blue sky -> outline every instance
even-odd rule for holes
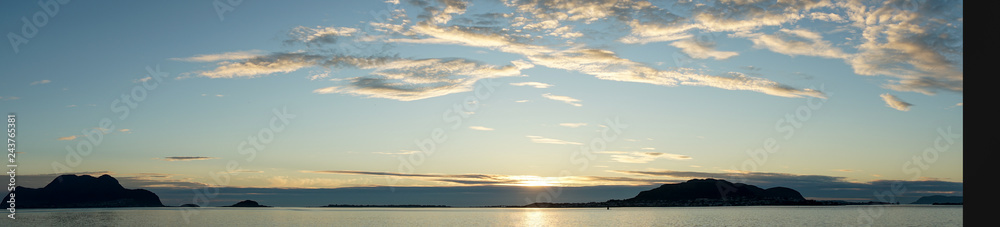
[[[747,1],[644,2],[640,1],[443,1],[139,2],[8,2],[0,7],[2,28],[9,42],[0,49],[0,110],[18,114],[18,172],[28,175],[100,172],[133,179],[134,187],[169,189],[210,186],[265,188],[330,188],[383,186],[414,187],[648,185],[686,180],[693,176],[712,176],[780,186],[781,180],[754,176],[780,176],[790,184],[803,177],[823,183],[876,185],[885,181],[958,183],[960,188],[922,193],[960,194],[963,177],[963,18],[961,1],[793,1],[786,3]],[[432,141],[435,149],[422,149],[417,141]],[[851,197],[816,193],[806,197]],[[765,157],[754,149],[773,148]],[[47,181],[24,183],[42,187]]]

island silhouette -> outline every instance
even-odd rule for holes
[[[963,205],[963,196],[954,196],[934,195],[931,196],[924,196],[913,202],[910,204],[922,204],[943,205]]]
[[[272,206],[268,206],[262,205],[255,201],[251,200],[244,200],[242,201],[241,201],[229,206],[223,206],[226,207],[270,207]]]
[[[108,207],[164,207],[156,193],[143,189],[126,189],[114,178],[106,174],[99,177],[87,175],[62,175],[57,177],[43,188],[29,188],[18,186],[10,193],[5,196],[1,205],[5,207],[10,207],[8,202],[13,201],[17,208],[85,208]]]

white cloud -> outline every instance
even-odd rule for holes
[[[300,42],[309,45],[315,45],[332,44],[337,42],[340,37],[349,37],[359,32],[360,29],[348,27],[321,27],[311,28],[300,26],[292,29],[289,35],[292,39],[284,41],[287,43],[291,43]]]
[[[30,85],[46,84],[51,82],[51,80],[45,79],[46,80],[35,81],[30,83]]]
[[[525,137],[527,137],[534,143],[556,144],[567,145],[582,145],[582,143],[576,142],[567,141],[555,139],[543,137],[541,136],[528,135]]]
[[[504,66],[495,66],[462,59],[421,59],[415,60],[402,59],[371,67],[375,69],[369,76],[351,78],[348,85],[333,86],[314,90],[314,93],[325,94],[338,93],[369,97],[393,99],[403,101],[410,101],[440,96],[455,93],[471,91],[478,80],[505,77],[520,76],[520,69],[516,64]]]
[[[470,129],[482,131],[493,131],[494,129],[495,128],[491,128],[480,126],[469,126],[468,128]]]
[[[843,7],[851,10],[851,18],[855,26],[863,28],[863,43],[857,47],[858,53],[847,61],[858,75],[882,75],[893,77],[885,87],[893,90],[915,92],[931,95],[942,90],[962,93],[964,80],[963,65],[963,49],[962,4],[929,1],[923,4],[915,4],[911,7],[899,7],[896,2],[888,1],[879,6],[867,6],[852,2],[841,3]]]
[[[552,86],[554,85],[538,82],[520,82],[516,83],[510,83],[510,85],[517,86],[528,86],[536,88],[547,88]]]
[[[624,163],[647,163],[659,159],[682,160],[688,160],[692,159],[690,156],[674,154],[658,152],[621,152],[623,153],[613,154],[610,156],[613,161]]]
[[[551,93],[542,94],[543,98],[544,97],[552,100],[564,102],[571,105],[579,107],[583,105],[579,103],[581,101],[580,100],[570,97],[566,96],[552,95]]]
[[[588,125],[586,124],[588,123],[561,123],[558,125],[566,127],[575,128]]]
[[[880,96],[886,104],[886,106],[900,111],[909,111],[912,104],[905,102],[901,100],[897,97],[893,95],[886,93],[885,94],[881,94]]]
[[[711,42],[701,42],[691,39],[684,39],[671,43],[670,45],[681,49],[682,52],[689,55],[690,57],[698,59],[703,59],[714,58],[719,60],[723,60],[738,55],[738,52],[724,51],[718,51],[714,49],[715,44]]]
[[[243,51],[229,52],[217,54],[211,54],[199,55],[191,57],[183,58],[171,58],[170,60],[180,61],[195,62],[214,62],[223,61],[242,60],[249,59],[260,56],[264,55],[262,50],[250,50],[248,51]]]
[[[813,56],[840,59],[848,58],[850,55],[845,53],[839,48],[833,47],[831,43],[822,39],[820,34],[804,29],[797,29],[793,30],[785,29],[780,29],[777,33],[769,35],[767,34],[748,34],[750,40],[754,43],[754,47],[759,48],[767,49],[775,52],[792,56],[800,55],[805,56]]]
[[[401,150],[398,152],[371,152],[375,154],[392,155],[407,155],[417,153],[421,152],[420,151],[410,150]]]
[[[243,77],[252,78],[258,76],[281,72],[286,73],[298,70],[307,67],[316,66],[322,63],[327,59],[324,56],[300,53],[277,53],[263,56],[257,56],[238,62],[222,62],[220,66],[210,71],[205,71],[198,73],[202,76],[213,78],[226,78]]]

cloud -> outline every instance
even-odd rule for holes
[[[45,79],[46,80],[35,81],[30,83],[30,85],[46,84],[51,82],[51,80]]]
[[[809,14],[809,17],[815,20],[843,23],[848,21],[846,19],[835,13],[833,13],[813,12]]]
[[[495,129],[481,126],[469,126],[468,128],[470,129],[482,131],[492,131]]]
[[[534,143],[556,144],[567,145],[582,145],[582,143],[576,142],[567,141],[555,139],[543,137],[541,136],[528,135],[525,137],[527,137]]]
[[[715,45],[714,42],[699,41],[692,39],[685,39],[671,43],[670,45],[681,49],[682,52],[690,56],[691,58],[702,59],[714,58],[718,60],[723,60],[738,55],[738,52],[722,51],[718,51],[714,49]]]
[[[804,29],[782,29],[772,35],[764,34],[751,34],[747,35],[754,44],[754,47],[766,49],[779,53],[794,56],[798,55],[805,56],[812,56],[828,58],[843,59],[850,57],[850,55],[845,53],[839,48],[833,47],[831,43],[822,39],[821,34]]]
[[[172,156],[174,157],[169,157],[157,158],[166,161],[187,161],[202,160],[217,159],[216,157],[212,157],[194,156]]]
[[[883,75],[895,78],[889,80],[885,87],[897,91],[915,92],[932,95],[940,91],[962,92],[964,79],[963,66],[963,5],[945,1],[929,1],[922,4],[913,4],[912,7],[900,6],[901,2],[887,1],[880,5],[870,6],[862,5],[858,2],[845,2],[840,4],[845,8],[849,9],[855,26],[863,28],[862,44],[857,46],[858,53],[847,61],[858,75]]]
[[[571,105],[579,107],[583,105],[579,103],[581,101],[580,100],[570,97],[566,96],[552,95],[551,93],[542,94],[543,98],[544,97],[552,100],[564,102]]]
[[[338,93],[369,97],[393,99],[403,101],[410,101],[463,92],[472,91],[477,81],[494,78],[520,76],[520,66],[515,62],[506,66],[494,66],[464,59],[419,59],[415,60],[401,59],[392,61],[372,67],[374,71],[368,76],[358,77],[349,79],[349,84],[316,89],[314,93],[325,94]]]
[[[561,123],[558,125],[566,127],[575,128],[588,125],[586,124],[588,123]]]
[[[602,80],[643,83],[664,86],[699,86],[757,92],[780,97],[826,97],[821,91],[797,88],[758,76],[704,67],[697,69],[682,67],[658,68],[620,56],[608,48],[585,42],[604,39],[626,45],[668,42],[693,58],[720,60],[738,56],[737,52],[715,50],[714,37],[746,38],[756,47],[787,55],[842,59],[860,75],[887,76],[886,89],[921,93],[931,95],[941,91],[961,92],[963,88],[962,51],[962,4],[931,2],[905,7],[898,1],[877,2],[810,0],[782,1],[725,1],[668,3],[624,0],[578,0],[556,1],[514,0],[502,2],[509,11],[484,13],[470,8],[477,5],[462,1],[418,1],[407,2],[420,11],[416,18],[406,17],[404,10],[394,10],[386,20],[361,22],[366,29],[354,27],[293,27],[286,43],[305,43],[306,50],[267,54],[235,52],[186,58],[193,61],[216,62],[216,68],[195,74],[212,78],[250,78],[277,73],[287,73],[309,67],[349,67],[376,71],[371,75],[343,79],[350,84],[314,89],[315,94],[333,93],[408,101],[435,97],[468,90],[469,84],[477,78],[440,80],[424,83],[406,81],[410,75],[423,75],[437,67],[399,68],[392,65],[406,61],[418,61],[427,59],[404,59],[389,55],[377,64],[357,65],[342,60],[370,56],[381,56],[396,44],[458,45],[520,55],[524,60],[511,62],[518,71],[537,65],[589,75]],[[831,24],[837,28],[826,32],[803,29],[796,23],[804,19],[809,23]],[[351,44],[347,42],[372,44],[379,48],[343,51],[344,45],[333,47],[324,44]],[[618,28],[628,32],[620,37],[603,38],[612,33],[587,27]],[[379,70],[400,71],[417,70],[401,78],[387,78]],[[823,39],[821,33],[834,35],[847,41],[836,43]],[[325,78],[330,74],[314,74],[311,79]],[[439,58],[444,64],[454,58]]]
[[[647,163],[659,159],[684,160],[688,160],[692,159],[690,156],[658,152],[602,152],[608,154],[613,154],[610,156],[613,161],[624,163]]]
[[[151,76],[147,76],[148,77],[138,78],[140,79],[135,79],[134,78],[133,83],[142,83],[147,81],[153,78]]]
[[[195,62],[216,62],[223,61],[244,60],[253,58],[264,55],[262,50],[250,50],[248,51],[243,51],[229,52],[217,54],[210,54],[200,55],[184,58],[170,58],[170,60],[178,61]]]
[[[309,45],[315,45],[332,44],[337,42],[340,37],[349,37],[359,32],[360,29],[348,27],[321,27],[311,28],[300,26],[292,29],[288,36],[292,39],[285,40],[285,44],[302,43]]]
[[[428,174],[406,173],[385,172],[367,171],[339,170],[318,171],[304,170],[299,172],[308,173],[333,174],[368,175],[414,179],[426,181],[439,182],[466,185],[514,185],[522,182],[511,176],[506,175],[484,174]]]
[[[56,139],[58,140],[74,140],[78,137],[75,135],[70,135],[72,136],[60,137]]]
[[[520,82],[516,83],[510,83],[510,85],[517,86],[528,86],[536,88],[547,88],[552,86],[554,85],[538,82]]]
[[[281,72],[286,73],[298,70],[307,67],[317,66],[328,60],[327,57],[319,55],[302,53],[274,53],[267,55],[256,56],[237,62],[222,62],[219,66],[212,70],[199,72],[200,75],[211,78],[225,78],[244,77],[251,78],[262,75],[267,75]]]
[[[401,150],[398,152],[371,152],[375,154],[394,155],[407,155],[411,154],[418,153],[421,151],[409,150]]]
[[[881,94],[880,96],[886,104],[886,106],[900,111],[909,111],[912,104],[905,102],[901,100],[897,97],[893,95],[886,93],[885,94]]]

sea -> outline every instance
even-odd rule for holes
[[[963,205],[858,205],[854,206],[730,206],[708,207],[642,207],[580,208],[348,208],[292,207],[249,208],[219,207],[184,208],[176,207],[148,208],[25,209],[16,210],[15,219],[6,218],[0,222],[0,226],[963,226]]]

